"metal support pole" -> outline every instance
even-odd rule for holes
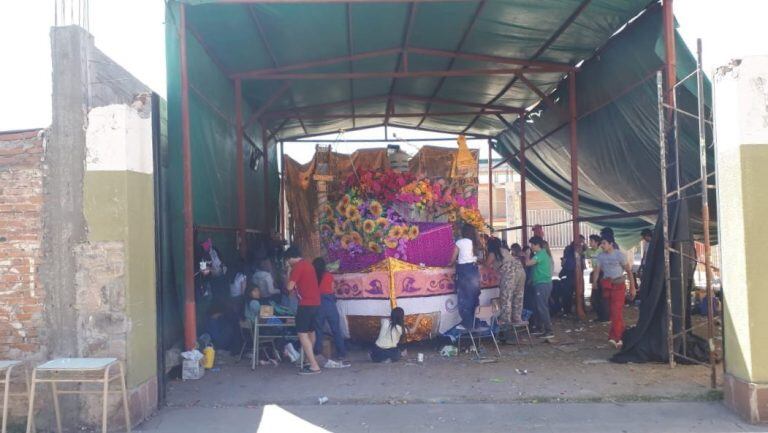
[[[244,132],[242,108],[242,83],[240,79],[234,80],[236,128],[236,167],[237,197],[238,227],[237,240],[241,258],[245,259],[247,253],[246,230],[245,186],[244,188],[244,160],[243,137]]]
[[[705,114],[704,81],[702,66],[702,40],[697,39],[697,72],[698,119],[699,135],[699,147],[700,167],[703,233],[704,241],[704,258],[707,304],[707,334],[709,350],[709,362],[711,370],[711,387],[716,389],[717,377],[715,357],[715,347],[714,340],[715,336],[714,321],[714,294],[711,275],[712,267],[711,263],[709,201],[707,162],[707,152]]]
[[[522,237],[519,242],[523,245],[527,245],[528,235],[527,203],[526,186],[526,178],[527,174],[526,169],[526,145],[525,130],[526,116],[522,113],[519,118],[520,120],[519,136],[520,144],[520,174],[521,178],[520,185],[521,221],[522,229]]]
[[[263,198],[264,220],[264,225],[263,229],[264,233],[269,234],[271,233],[273,220],[272,215],[272,210],[269,199],[270,197],[269,167],[268,146],[269,137],[267,129],[264,124],[261,124],[262,134],[263,169]]]
[[[669,363],[670,367],[674,367],[675,363],[674,356],[674,335],[672,303],[672,295],[670,265],[670,245],[668,224],[669,218],[667,192],[668,188],[667,181],[667,171],[666,134],[666,126],[664,110],[664,93],[662,72],[657,72],[657,81],[658,114],[659,132],[659,140],[661,176],[661,196],[663,243],[664,257],[664,273],[666,294],[667,312],[667,339]]]
[[[279,144],[280,160],[280,218],[279,216],[280,224],[280,235],[282,239],[288,239],[285,235],[286,225],[286,194],[285,187],[286,183],[285,178],[285,166],[284,143],[282,140]]]
[[[493,180],[493,163],[492,159],[493,147],[491,139],[488,139],[488,193],[489,215],[489,220],[490,230],[492,234],[494,230],[494,225],[493,223],[494,219],[493,196],[493,187],[494,189]]]
[[[181,120],[182,152],[183,184],[183,211],[184,233],[184,341],[186,351],[195,348],[197,338],[196,319],[195,287],[194,276],[195,271],[194,254],[194,236],[192,196],[192,176],[189,103],[189,83],[187,65],[187,53],[185,5],[180,3],[179,8],[180,26],[179,31],[181,90]]]
[[[673,0],[664,0],[662,13],[663,15],[663,34],[665,46],[665,73],[666,85],[664,89],[665,102],[669,105],[676,106],[674,89],[677,81],[676,76],[676,55],[675,34],[674,21]]]
[[[570,153],[571,183],[571,207],[573,222],[573,242],[574,258],[576,262],[575,271],[575,279],[576,313],[580,320],[584,320],[586,317],[584,309],[584,291],[583,270],[581,266],[581,257],[582,253],[580,239],[579,214],[579,191],[578,168],[578,139],[577,122],[578,122],[576,97],[576,72],[574,71],[569,74],[568,85],[569,97],[570,133]]]

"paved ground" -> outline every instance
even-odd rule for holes
[[[400,432],[440,432],[444,433],[489,432],[559,432],[578,433],[597,432],[638,433],[695,432],[699,433],[748,432],[767,432],[768,426],[751,426],[741,421],[718,402],[613,403],[533,404],[418,404],[396,405],[318,405],[253,408],[169,408],[137,430],[148,433],[201,433],[206,432],[261,433],[330,431],[335,433]]]
[[[221,357],[217,371],[208,371],[202,380],[187,382],[174,381],[169,385],[168,402],[171,407],[195,407],[312,404],[321,396],[326,396],[333,402],[346,404],[403,401],[410,403],[494,403],[560,401],[643,401],[665,399],[690,400],[710,397],[708,370],[697,366],[681,366],[671,369],[666,364],[648,364],[622,365],[605,362],[614,351],[606,344],[607,325],[578,322],[571,319],[559,319],[555,324],[559,340],[556,344],[538,343],[533,347],[502,346],[502,356],[496,363],[480,364],[465,355],[446,359],[439,355],[439,343],[427,343],[408,349],[413,360],[418,352],[426,354],[423,366],[413,361],[388,364],[374,364],[367,360],[365,351],[359,350],[351,353],[352,368],[338,370],[324,370],[321,375],[307,377],[297,375],[295,367],[289,364],[259,367],[253,372],[247,359],[236,365],[231,357]],[[493,349],[491,344],[484,344],[489,355]]]
[[[673,369],[661,364],[612,365],[606,361],[613,352],[606,343],[608,325],[587,323],[565,318],[554,322],[559,341],[553,344],[538,342],[532,347],[502,346],[502,356],[493,363],[479,363],[466,354],[451,358],[441,358],[437,341],[408,348],[410,360],[389,364],[374,364],[366,360],[366,352],[361,349],[351,352],[351,369],[325,370],[318,376],[299,376],[295,367],[289,364],[259,367],[253,372],[247,359],[238,364],[230,357],[219,357],[216,369],[210,371],[199,381],[171,382],[168,392],[168,408],[144,425],[141,431],[198,433],[210,431],[248,433],[279,431],[313,431],[313,424],[334,432],[485,431],[541,431],[588,432],[605,431],[628,432],[692,432],[763,431],[743,424],[721,405],[719,392],[709,390],[709,370],[696,366],[680,366]],[[628,323],[634,323],[635,309],[625,309]],[[417,352],[425,353],[424,365],[414,362]],[[310,423],[291,427],[291,422],[305,422],[291,414],[297,415]],[[328,403],[319,406],[318,397],[328,397]],[[486,343],[487,355],[494,354],[492,345]],[[277,425],[276,431],[265,424]]]

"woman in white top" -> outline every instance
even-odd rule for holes
[[[402,347],[401,341],[406,333],[404,309],[397,307],[391,310],[390,319],[382,319],[379,334],[373,349],[370,353],[370,359],[374,362],[392,362],[400,360]]]
[[[455,263],[455,284],[457,293],[458,307],[461,322],[456,328],[462,330],[471,329],[473,325],[475,309],[479,303],[480,289],[480,277],[479,270],[476,263],[478,258],[475,255],[476,231],[474,227],[468,224],[463,224],[461,231],[461,238],[456,241],[452,262]]]

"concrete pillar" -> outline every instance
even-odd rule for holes
[[[768,56],[745,58],[718,69],[715,75],[716,160],[718,171],[718,219],[722,256],[722,281],[725,309],[724,335],[726,372],[724,382],[725,404],[752,423],[768,421],[768,320],[765,309],[768,304],[768,255],[761,253],[768,241],[768,226],[764,223],[768,210],[768,194],[766,172],[768,165]]]

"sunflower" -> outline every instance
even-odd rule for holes
[[[365,233],[370,234],[374,232],[376,228],[376,222],[372,220],[368,219],[366,219],[363,223],[363,229]]]
[[[340,241],[342,248],[347,249],[348,249],[350,245],[353,241],[352,237],[349,235],[343,235]]]
[[[412,240],[418,237],[419,233],[419,227],[416,225],[411,225],[407,232],[407,236],[409,240]]]
[[[346,204],[342,201],[341,201],[337,204],[336,209],[336,210],[339,214],[344,215],[346,212],[347,208],[347,204]]]
[[[394,249],[398,247],[398,243],[397,239],[394,239],[390,237],[389,237],[384,240],[384,243],[387,248]]]
[[[338,225],[334,227],[334,231],[333,229],[335,235],[340,237],[340,236],[344,235],[345,232],[342,224],[341,226]]]
[[[371,202],[369,206],[369,210],[374,217],[378,217],[382,215],[383,211],[383,207],[382,206],[378,201],[375,200]]]
[[[403,234],[402,227],[398,225],[396,225],[391,227],[387,235],[391,238],[397,239],[401,237],[402,237]]]
[[[320,208],[321,216],[322,214],[325,219],[331,219],[333,216],[333,210],[330,205],[326,204],[325,204]]]
[[[388,219],[383,217],[380,217],[376,219],[376,223],[381,226],[385,228],[389,226],[389,221]]]
[[[360,213],[357,207],[351,206],[349,206],[346,210],[346,217],[351,221],[358,221],[361,217]]]
[[[358,232],[354,231],[350,233],[350,237],[351,236],[353,241],[358,244],[362,244],[363,242],[362,237]]]
[[[368,244],[368,249],[373,252],[378,254],[382,252],[381,246],[377,243],[373,241],[370,241]]]

